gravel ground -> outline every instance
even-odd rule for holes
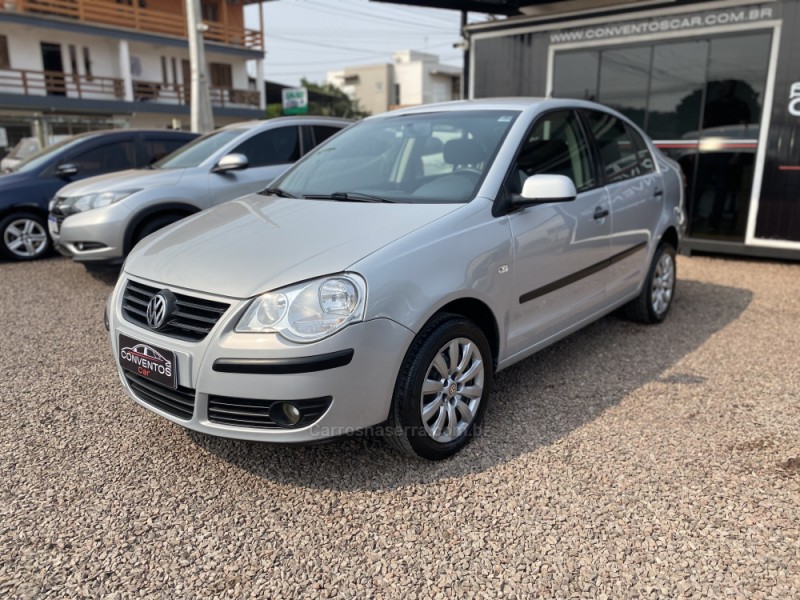
[[[281,447],[218,439],[191,433],[139,407],[122,393],[101,321],[102,308],[112,284],[61,258],[30,264],[0,263],[0,466],[4,483],[0,498],[0,597],[241,597],[568,598],[676,597],[800,598],[800,265],[681,256],[679,291],[670,319],[659,327],[642,327],[610,316],[499,375],[482,435],[455,459],[433,465],[397,455],[377,439],[349,438],[318,447]]]

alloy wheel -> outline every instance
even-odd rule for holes
[[[47,233],[44,228],[40,223],[33,219],[23,217],[12,221],[7,225],[3,233],[3,242],[8,250],[17,257],[25,259],[33,258],[41,254],[46,250],[48,243]]]
[[[661,315],[665,313],[669,307],[673,293],[675,281],[675,266],[673,257],[668,253],[664,252],[660,258],[654,271],[652,283],[651,302],[653,310],[657,315]]]
[[[442,346],[436,354],[428,368],[423,382],[420,403],[422,422],[426,432],[431,439],[439,443],[449,443],[456,439],[468,429],[476,417],[483,393],[485,372],[484,361],[477,344],[466,338],[459,337]]]

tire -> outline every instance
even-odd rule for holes
[[[52,246],[45,219],[35,213],[23,212],[11,214],[0,220],[0,254],[7,258],[18,261],[28,261],[38,259],[46,255]]]
[[[471,439],[485,412],[490,397],[493,374],[491,348],[482,330],[466,318],[451,314],[442,314],[436,316],[424,326],[412,343],[406,355],[397,378],[385,437],[392,446],[406,454],[433,461],[448,458],[463,448]],[[423,384],[427,381],[427,391],[423,393]]]
[[[646,324],[654,324],[662,322],[668,314],[671,307],[674,296],[676,281],[676,249],[668,242],[662,240],[656,251],[645,281],[639,296],[623,307],[624,315],[631,320]]]
[[[172,214],[166,214],[153,217],[146,220],[139,226],[132,240],[131,249],[143,239],[156,231],[182,219],[188,215]]]

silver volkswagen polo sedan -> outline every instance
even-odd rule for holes
[[[400,450],[432,461],[449,457],[470,441],[491,397],[492,375],[619,307],[639,322],[658,323],[668,315],[676,282],[675,256],[684,220],[682,176],[677,165],[662,154],[634,124],[616,112],[591,102],[535,99],[496,99],[422,106],[368,118],[328,140],[263,190],[188,218],[146,238],[130,255],[106,309],[110,338],[124,389],[139,404],[187,428],[218,436],[270,442],[308,442],[375,428]]]

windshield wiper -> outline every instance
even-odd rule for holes
[[[288,192],[285,191],[280,188],[275,187],[273,188],[267,188],[258,193],[264,195],[274,195],[283,198],[297,198],[297,197]]]
[[[305,199],[320,200],[352,201],[359,202],[367,202],[394,203],[395,201],[377,196],[356,192],[335,192],[329,195],[321,194],[312,194],[303,196]]]

